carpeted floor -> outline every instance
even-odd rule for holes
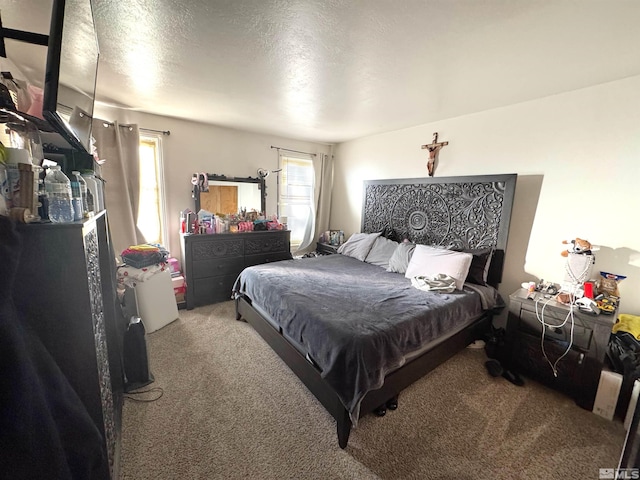
[[[530,381],[518,388],[502,378],[491,378],[486,372],[484,350],[465,350],[401,393],[399,409],[383,417],[365,416],[351,434],[347,450],[338,448],[334,420],[247,323],[235,321],[234,302],[227,302],[182,312],[177,321],[147,336],[151,368],[156,380],[150,387],[161,387],[165,394],[155,402],[145,403],[124,400],[121,470],[123,479],[514,479],[598,479],[598,469],[616,467],[625,437],[621,422],[610,422],[576,406],[569,398]]]

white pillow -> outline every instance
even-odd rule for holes
[[[387,269],[388,272],[402,273],[403,274],[405,273],[412,255],[415,248],[415,244],[408,242],[399,243],[389,261],[389,265]]]
[[[382,267],[386,269],[389,267],[389,261],[398,246],[398,243],[382,236],[378,236],[375,240],[372,247],[365,260],[365,262]]]
[[[417,276],[429,276],[439,274],[445,274],[453,277],[456,281],[456,288],[461,291],[472,261],[473,255],[469,253],[457,252],[445,249],[431,247],[417,244],[404,276],[410,279]]]
[[[364,261],[369,253],[373,244],[378,236],[380,235],[380,232],[368,234],[366,233],[358,233],[354,234],[342,245],[338,249],[338,253],[352,257],[362,261]]]

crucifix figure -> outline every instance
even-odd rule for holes
[[[437,155],[440,149],[448,144],[448,142],[438,142],[438,134],[436,131],[433,135],[433,139],[432,143],[421,146],[422,149],[428,149],[429,153],[429,159],[427,165],[428,172],[429,176],[433,176],[435,170]]]

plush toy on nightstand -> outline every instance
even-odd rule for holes
[[[599,247],[592,245],[589,241],[579,238],[571,240],[563,240],[562,244],[570,245],[567,249],[561,252],[561,256],[568,257],[569,253],[589,255],[594,251],[599,250]]]
[[[577,288],[582,286],[583,283],[591,278],[591,272],[595,259],[593,252],[599,250],[599,247],[592,245],[589,241],[580,238],[576,238],[572,240],[565,240],[561,243],[570,246],[560,254],[567,259],[565,269],[565,278],[561,291],[575,293]]]

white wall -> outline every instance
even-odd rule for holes
[[[438,131],[440,141],[450,141],[440,152],[436,176],[518,173],[518,179],[501,293],[508,295],[524,281],[543,279],[560,283],[564,276],[563,239],[584,238],[602,247],[596,254],[595,273],[601,270],[628,276],[620,285],[622,312],[640,315],[640,228],[638,221],[640,205],[640,75],[626,79],[506,107],[364,138],[338,145],[335,152],[336,165],[330,229],[343,229],[349,235],[360,230],[363,179],[427,177],[427,152],[419,146],[431,142],[433,133]]]
[[[169,237],[167,245],[173,255],[180,259],[179,222],[179,212],[187,208],[195,209],[191,193],[191,175],[196,172],[214,173],[240,177],[256,177],[258,168],[273,170],[278,168],[278,159],[277,150],[269,148],[275,146],[313,153],[329,153],[329,146],[311,142],[300,141],[268,135],[263,135],[177,119],[112,108],[96,105],[94,113],[95,118],[124,123],[136,123],[142,128],[171,131],[171,135],[162,137],[166,202]],[[271,174],[266,178],[267,190],[267,214],[276,214],[276,174]]]

